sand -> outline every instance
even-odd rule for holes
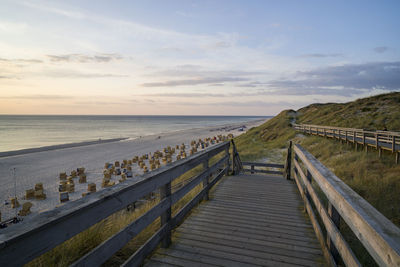
[[[86,192],[88,183],[96,183],[97,190],[101,190],[101,183],[103,176],[104,162],[110,162],[120,161],[151,152],[162,149],[168,146],[174,146],[184,143],[189,149],[191,140],[196,140],[219,135],[227,135],[231,133],[236,136],[255,126],[262,124],[266,120],[254,120],[249,122],[193,129],[152,135],[134,139],[115,140],[108,142],[95,142],[57,146],[38,148],[34,150],[26,150],[30,153],[5,154],[0,159],[0,209],[2,217],[2,221],[14,217],[17,209],[12,209],[10,204],[6,205],[5,201],[10,202],[10,198],[14,196],[14,188],[13,167],[16,171],[17,197],[21,205],[28,200],[24,199],[25,190],[33,188],[36,183],[43,183],[44,191],[47,197],[45,200],[29,200],[33,204],[30,215],[24,217],[25,222],[33,215],[60,205],[58,188],[59,182],[59,173],[64,171],[68,174],[79,167],[84,167],[87,175],[87,183],[78,184],[79,177],[75,179],[75,192],[69,194],[70,201],[80,198],[83,192]],[[136,164],[133,170],[134,177],[129,179],[135,179],[140,180],[143,172]],[[245,125],[244,131],[238,130]],[[112,180],[118,183],[118,178]]]

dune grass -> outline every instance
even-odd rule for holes
[[[367,154],[360,149],[356,152],[353,146],[341,143],[335,140],[314,136],[303,135],[294,131],[291,126],[291,122],[342,127],[350,127],[374,130],[386,130],[400,131],[400,93],[397,92],[370,97],[343,104],[313,104],[296,111],[290,110],[283,111],[272,119],[257,127],[253,128],[243,135],[239,136],[235,140],[241,159],[259,161],[268,158],[284,158],[285,148],[290,140],[300,144],[311,153],[356,192],[396,225],[400,227],[400,165],[394,163],[394,155],[387,151],[383,152],[382,158],[378,158],[378,152],[372,151]],[[375,262],[368,254],[346,224],[342,220],[341,231],[363,265],[368,266],[376,266]],[[320,197],[323,198],[321,190]]]

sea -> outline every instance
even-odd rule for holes
[[[0,152],[11,151],[30,148],[35,148],[54,145],[91,141],[102,139],[123,138],[136,138],[149,135],[171,132],[181,130],[204,127],[244,122],[254,120],[267,119],[269,116],[130,116],[110,115],[106,116],[102,115],[0,115]]]

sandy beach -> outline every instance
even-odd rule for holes
[[[70,201],[80,198],[83,192],[86,192],[88,183],[96,183],[97,190],[101,190],[102,173],[105,162],[120,161],[159,150],[169,146],[175,146],[183,143],[189,148],[191,141],[219,135],[227,135],[231,133],[235,136],[239,135],[251,128],[259,125],[267,120],[263,119],[233,124],[185,130],[146,136],[135,139],[114,140],[110,142],[95,141],[78,144],[68,144],[17,152],[4,152],[0,158],[0,194],[1,198],[0,208],[2,221],[14,217],[17,209],[11,209],[10,198],[14,196],[14,179],[13,168],[15,168],[16,186],[17,197],[21,205],[24,203],[25,190],[33,188],[36,183],[43,183],[45,193],[47,198],[43,200],[29,200],[33,204],[30,215],[23,217],[26,222],[33,214],[54,208],[60,204],[58,188],[59,182],[59,173],[64,171],[68,174],[79,167],[84,167],[87,175],[87,183],[80,184],[75,182],[75,192],[69,194]],[[136,164],[133,170],[133,179],[140,180],[143,172]],[[238,130],[244,126],[244,131]],[[119,179],[113,179],[117,184]]]

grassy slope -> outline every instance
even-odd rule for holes
[[[283,111],[272,119],[260,126],[252,129],[235,139],[240,154],[244,159],[253,160],[269,157],[274,154],[282,154],[281,148],[287,147],[289,139],[299,143],[314,155],[340,178],[394,223],[400,227],[400,176],[400,165],[394,164],[394,156],[385,151],[381,160],[375,152],[367,154],[360,150],[355,152],[354,147],[342,144],[334,140],[311,136],[304,136],[295,132],[290,126],[290,122],[295,118],[297,123],[302,123],[343,127],[349,127],[369,129],[385,129],[396,131],[400,131],[400,93],[391,93],[357,100],[353,102],[341,104],[313,104],[298,110],[297,112],[290,110]],[[354,237],[349,239],[350,244],[357,244]],[[367,265],[371,263],[369,259],[362,259],[363,263]],[[359,250],[358,245],[354,245],[355,251]]]
[[[338,145],[337,141],[324,139],[319,137],[303,136],[298,134],[291,128],[290,123],[295,117],[296,123],[305,123],[323,125],[375,129],[381,129],[385,127],[389,130],[400,131],[400,92],[395,92],[366,98],[343,104],[313,104],[300,109],[296,112],[292,110],[285,110],[262,125],[251,129],[247,133],[235,138],[236,143],[241,157],[247,160],[254,160],[268,157],[277,152],[277,149],[287,147],[288,141],[292,140],[301,144],[313,154],[363,197],[371,203],[395,223],[400,226],[400,193],[400,180],[396,176],[400,170],[399,165],[394,164],[394,157],[385,151],[383,158],[379,159],[376,152],[368,155],[361,151],[356,151],[351,147]],[[395,208],[393,203],[397,203]]]
[[[400,95],[399,91],[394,93],[384,94],[356,100],[352,102],[341,104],[332,103],[326,104],[313,104],[299,110],[298,111],[299,115],[297,123],[324,125],[343,127],[348,127],[370,129],[384,129],[385,127],[389,130],[400,131]]]

